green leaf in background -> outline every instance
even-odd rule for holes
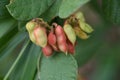
[[[37,60],[39,56],[40,54],[41,56],[40,48],[41,47],[37,46],[34,44],[31,45],[30,43],[27,48],[25,50],[22,56],[18,62],[18,63],[15,68],[11,74],[9,78],[11,80],[33,80],[34,78],[34,76],[36,72],[37,64]]]
[[[40,80],[77,80],[77,69],[78,69],[76,61],[73,56],[72,56],[68,54],[67,56],[63,53],[56,53],[56,55],[52,55],[54,56],[48,58],[43,56],[41,60],[40,71]]]
[[[8,19],[1,19],[0,22],[0,51],[1,49],[13,36],[17,34],[18,30],[17,29],[17,21],[11,18],[6,18]]]
[[[0,0],[0,19],[1,19],[5,18],[9,16],[9,14],[5,6],[6,5],[8,4],[10,0]]]
[[[94,42],[94,38],[92,41],[87,40],[89,41],[81,41],[79,40],[76,47],[76,52],[74,56],[78,63],[79,68],[80,67],[87,63],[91,58],[92,60],[92,58],[95,54],[97,50],[100,46],[100,42],[98,41],[99,42]]]
[[[116,78],[117,73],[115,72],[117,72],[120,65],[119,66],[120,62],[119,64],[120,57],[119,59],[120,53],[120,45],[116,45],[110,46],[108,43],[106,46],[106,42],[102,47],[101,45],[101,48],[98,53],[96,61],[97,61],[96,67],[97,66],[93,72],[92,76],[91,74],[91,79],[89,80],[119,80],[117,79]]]
[[[116,24],[120,24],[120,0],[102,0],[102,7],[103,13],[106,19],[111,22]]]
[[[41,16],[45,21],[49,21],[55,17],[58,16],[59,10],[62,0],[56,0],[50,8],[49,6],[49,9],[43,14]]]
[[[25,33],[22,32],[21,34],[20,32],[18,33],[5,45],[4,44],[5,48],[1,50],[0,49],[0,76],[4,76],[14,61],[16,57],[18,52],[20,51],[18,49],[16,54],[15,50],[25,38],[26,37]],[[1,49],[1,46],[0,48]]]
[[[11,30],[15,27],[17,21],[15,21],[15,20],[11,18],[6,18],[8,19],[1,19],[0,22],[0,39],[2,37]]]
[[[73,0],[75,1],[71,0],[62,0],[62,1],[59,11],[59,16],[62,18],[67,18],[69,16],[78,9],[89,1],[90,0]]]
[[[20,20],[26,21],[27,20],[38,17],[39,16],[43,13],[53,4],[55,0],[14,0],[9,4],[8,3],[7,8],[10,13],[15,19]]]

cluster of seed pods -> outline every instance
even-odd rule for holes
[[[77,36],[81,39],[85,39],[89,38],[89,34],[93,32],[94,31],[92,27],[87,23],[86,22],[84,16],[82,12],[77,12],[77,13],[73,15],[69,18],[66,20],[66,23],[70,24],[73,28]]]
[[[88,24],[84,24],[85,22],[83,16],[82,17],[81,14],[80,12],[79,15],[77,14],[73,17],[71,17],[65,21],[65,23],[63,27],[62,27],[58,24],[57,23],[53,23],[52,26],[50,26],[45,22],[41,19],[38,18],[34,19],[26,24],[26,28],[29,34],[30,40],[37,45],[41,47],[42,47],[42,51],[45,56],[50,56],[52,55],[54,51],[60,52],[64,52],[66,54],[71,53],[69,54],[73,54],[75,53],[76,39],[76,35],[82,39],[87,39],[88,37],[86,33],[85,32],[91,33],[94,30],[89,26],[88,25]],[[82,20],[81,18],[81,17],[83,18]],[[77,18],[77,22],[76,20]],[[87,25],[87,27],[85,26]],[[82,21],[82,24],[81,22]],[[76,25],[77,24],[79,25]]]
[[[73,29],[72,30],[71,26],[65,25],[64,28],[57,24],[58,23],[53,23],[52,26],[53,27],[51,27],[41,19],[37,18],[38,19],[35,19],[31,21],[26,24],[26,28],[29,34],[30,40],[37,45],[41,47],[42,47],[42,51],[45,56],[50,56],[52,55],[54,51],[60,52],[64,52],[65,54],[69,53],[73,54],[75,52],[74,47],[75,49],[76,36]],[[69,35],[70,34],[72,35]]]

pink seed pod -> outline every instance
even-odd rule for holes
[[[59,50],[65,53],[67,53],[67,48],[66,37],[65,33],[63,29],[60,25],[59,25],[55,27],[55,32],[57,39],[57,43]]]
[[[65,53],[66,55],[68,51],[67,44],[65,43],[62,44],[58,44],[58,46],[60,50],[61,51]]]
[[[75,46],[69,41],[67,41],[68,47],[68,52],[72,54],[76,53],[75,52]]]
[[[53,32],[52,30],[48,35],[48,42],[52,47],[55,51],[58,51],[58,48],[56,44],[57,44],[56,41],[57,43],[56,36]]]
[[[47,40],[46,29],[43,27],[37,26],[34,30],[34,35],[36,39],[36,44],[42,47],[45,47],[47,44]]]
[[[43,49],[42,47],[42,51],[45,56],[51,56],[53,52],[52,48],[48,43]]]
[[[55,51],[59,51],[57,44],[55,45],[51,45],[52,47]]]
[[[66,38],[65,33],[63,29],[59,24],[55,29],[55,32],[57,36],[60,36],[62,33],[62,37],[63,35],[66,40]]]
[[[51,46],[52,45],[56,44],[56,38],[55,34],[51,31],[48,35],[48,42]]]

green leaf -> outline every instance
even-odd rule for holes
[[[90,0],[73,0],[75,1],[71,0],[62,0],[62,1],[59,11],[59,16],[62,18],[66,18],[76,11],[77,10],[82,6],[88,2]]]
[[[50,7],[49,8],[45,13],[40,16],[46,21],[49,21],[55,17],[58,16],[59,10],[59,8],[61,4],[62,0],[56,0],[52,6]]]
[[[67,56],[63,53],[55,53],[57,54],[53,56],[48,58],[48,57],[43,56],[41,60],[40,71],[41,71],[40,74],[40,79],[43,80],[77,80],[77,67],[78,69],[76,61],[72,56],[68,54]]]
[[[11,18],[7,18],[5,19],[1,19],[0,22],[0,47],[4,46],[18,31],[17,28],[17,21]]]
[[[106,19],[111,22],[116,24],[120,24],[120,0],[102,0],[102,5],[103,13]]]
[[[79,68],[80,67],[87,63],[93,56],[93,54],[94,56],[96,52],[99,48],[100,46],[101,48],[101,44],[98,40],[98,42],[95,42],[95,40],[89,41],[90,40],[86,41],[81,41],[79,39],[76,47],[76,52],[74,56],[78,63]]]
[[[24,52],[22,56],[18,62],[18,63],[11,74],[9,78],[11,80],[33,80],[35,72],[36,72],[37,64],[37,60],[39,56],[40,55],[41,55],[40,51],[40,47],[35,45],[36,44],[32,44],[32,46],[30,43]]]
[[[20,32],[14,36],[6,45],[4,45],[5,48],[1,50],[0,48],[0,66],[1,64],[0,69],[0,75],[3,75],[4,76],[7,71],[8,70],[15,59],[17,55],[15,49],[16,51],[16,46],[17,48],[19,44],[20,46],[20,43],[24,40],[26,36],[25,33],[22,32],[21,34]],[[19,51],[20,50],[17,50],[17,54]]]
[[[14,0],[9,4],[8,3],[7,8],[10,13],[15,19],[20,20],[24,20],[22,21],[33,19],[31,18],[35,18],[39,16],[43,13],[53,4],[55,0]]]
[[[30,41],[28,40],[27,39],[23,47],[22,48],[22,49],[14,62],[8,71],[4,78],[4,80],[7,80],[9,76],[13,70],[20,59],[26,49],[29,44]]]
[[[1,19],[5,18],[9,16],[9,14],[5,6],[6,5],[9,3],[9,0],[0,0],[0,19]]]
[[[11,18],[6,18],[8,19],[4,19],[0,20],[0,39],[2,37],[8,32],[13,29],[16,25],[16,21],[15,20]]]
[[[2,49],[7,47],[5,47],[8,42],[17,34],[17,29],[15,28],[5,34],[4,36],[0,38],[0,43],[1,41],[0,48],[0,52],[1,50]]]
[[[21,31],[26,31],[26,25],[27,21],[18,21],[18,30]]]
[[[115,45],[110,46],[108,43],[106,46],[106,42],[101,48],[98,53],[99,53],[97,56],[96,61],[98,62],[96,64],[97,66],[94,71],[92,75],[90,80],[116,80],[116,76],[120,65],[119,66],[120,62],[119,64],[120,57],[119,59],[120,53],[120,44],[119,46],[120,42],[117,46]]]

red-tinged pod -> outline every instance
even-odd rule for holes
[[[57,36],[60,36],[62,33],[62,36],[66,39],[65,33],[63,29],[59,24],[55,29],[55,32]]]
[[[59,51],[58,46],[56,45],[51,45],[53,49],[53,50],[58,51]]]
[[[36,27],[34,30],[34,35],[36,39],[36,44],[42,47],[45,47],[47,44],[47,40],[46,29],[43,27]]]
[[[52,47],[48,44],[43,48],[42,47],[42,51],[45,56],[47,56],[47,57],[52,55],[53,51]]]
[[[48,42],[52,47],[55,51],[59,51],[57,45],[56,35],[52,32],[54,31],[51,31],[48,35]]]
[[[61,51],[65,53],[69,52],[68,51],[67,44],[65,43],[61,44],[58,44],[58,46],[60,50]]]
[[[68,47],[68,52],[72,54],[76,53],[75,52],[75,46],[69,41],[67,41]]]
[[[55,45],[56,43],[56,35],[51,31],[48,36],[48,43],[51,45]]]
[[[67,48],[66,37],[65,33],[63,29],[60,25],[59,25],[55,27],[55,32],[57,40],[57,43],[59,50],[65,53],[67,53]]]

